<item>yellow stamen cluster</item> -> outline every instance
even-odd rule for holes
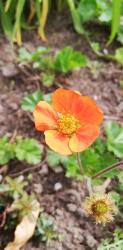
[[[59,132],[61,132],[61,133],[69,136],[73,134],[75,132],[76,132],[77,129],[81,127],[79,120],[72,115],[69,114],[65,115],[61,114],[58,120],[57,127]]]
[[[95,218],[96,222],[97,223],[101,223],[106,224],[104,223],[109,222],[113,220],[113,215],[116,214],[116,210],[117,211],[113,201],[110,198],[107,194],[103,194],[95,193],[86,199],[84,207],[87,214],[93,216]]]

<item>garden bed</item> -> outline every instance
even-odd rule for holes
[[[20,105],[24,96],[35,91],[40,88],[46,93],[48,93],[60,86],[66,88],[75,89],[79,91],[84,95],[88,95],[95,99],[105,113],[105,120],[113,120],[123,124],[123,90],[118,83],[123,79],[123,71],[121,66],[114,62],[97,58],[90,48],[85,39],[75,33],[72,28],[70,23],[65,21],[63,17],[58,16],[56,19],[49,21],[47,28],[47,43],[45,44],[39,40],[36,33],[32,32],[25,33],[23,46],[31,51],[38,46],[45,46],[50,47],[54,51],[65,46],[70,45],[86,54],[89,58],[96,62],[93,69],[86,68],[76,71],[65,76],[58,76],[58,85],[56,84],[50,88],[46,88],[42,86],[36,72],[18,67],[17,60],[17,46],[12,46],[2,35],[0,38],[0,121],[0,136],[7,134],[12,141],[17,135],[38,139],[42,144],[44,151],[46,155],[46,149],[43,136],[35,130],[34,124],[28,113],[22,110]],[[53,221],[56,225],[59,233],[63,235],[63,239],[61,242],[57,240],[52,240],[48,246],[40,241],[39,243],[34,237],[23,249],[26,250],[34,250],[38,249],[47,250],[96,250],[101,240],[111,235],[116,223],[123,228],[122,221],[116,221],[105,226],[96,225],[95,222],[87,218],[85,214],[81,203],[87,194],[84,185],[80,182],[65,177],[64,168],[53,169],[48,166],[47,161],[37,169],[33,171],[33,165],[28,172],[33,174],[33,178],[31,183],[29,189],[35,192],[45,212]],[[10,162],[6,174],[16,175],[30,166],[25,163],[21,163],[16,160]],[[0,249],[2,250],[9,240],[9,236],[5,236],[1,229],[0,236]],[[104,47],[106,33],[104,30],[104,36],[99,34],[95,40],[100,41]],[[59,187],[57,191],[57,184]]]

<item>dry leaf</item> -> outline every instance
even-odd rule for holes
[[[38,202],[36,200],[35,203],[36,203],[35,210],[32,210],[31,215],[32,216],[24,216],[21,222],[16,228],[15,233],[15,237],[13,242],[8,243],[8,244],[4,250],[20,250],[31,237],[33,236],[37,222],[37,221],[39,214],[40,210],[40,206]],[[34,201],[32,202],[34,203]]]

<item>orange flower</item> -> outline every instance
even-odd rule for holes
[[[44,131],[45,137],[46,142],[49,147],[58,153],[65,155],[69,155],[75,152],[80,152],[84,150],[90,146],[96,139],[99,135],[100,130],[99,127],[103,119],[103,113],[92,99],[86,96],[82,96],[78,93],[70,90],[66,90],[59,87],[54,93],[52,97],[52,106],[44,101],[40,101],[37,105],[34,111],[34,118],[36,129],[40,131]]]

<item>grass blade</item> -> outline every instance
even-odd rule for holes
[[[121,4],[122,0],[113,0],[112,3],[112,10],[113,14],[112,19],[111,30],[111,34],[108,42],[107,45],[110,45],[118,32],[120,24],[120,18],[121,8]]]

